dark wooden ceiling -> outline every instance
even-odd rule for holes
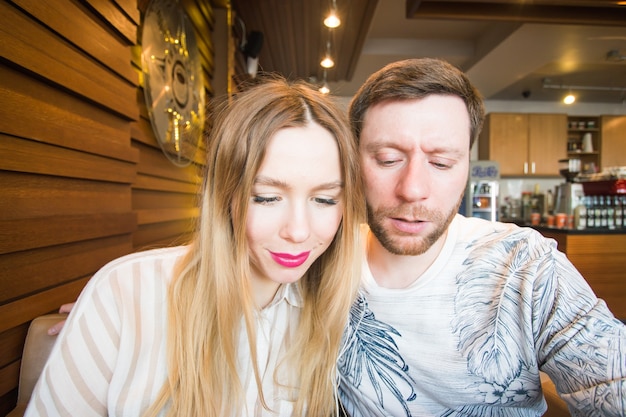
[[[341,59],[336,59],[336,66],[328,70],[327,77],[329,81],[348,80],[352,78],[378,0],[341,0],[336,2],[342,23],[338,28],[328,29],[323,24],[323,16],[327,14],[333,3],[329,0],[233,0],[232,4],[236,14],[244,22],[247,32],[260,30],[264,35],[264,42],[259,57],[259,70],[282,73],[285,77],[307,79],[314,77],[321,79],[323,72],[320,62],[326,50],[327,42],[331,41],[331,53]]]

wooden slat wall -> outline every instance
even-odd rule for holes
[[[58,309],[60,304],[74,300],[92,274],[111,259],[149,247],[178,244],[186,240],[197,215],[196,198],[204,158],[204,146],[196,156],[195,163],[185,168],[176,167],[163,155],[152,132],[141,86],[140,51],[141,16],[147,5],[147,0],[9,0],[0,3],[0,416],[4,416],[15,404],[22,347],[29,322],[35,317]],[[207,100],[211,97],[214,66],[212,36],[214,18],[211,2],[199,0],[181,0],[182,4],[193,21],[203,62]]]

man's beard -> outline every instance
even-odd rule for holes
[[[445,232],[457,213],[463,197],[461,197],[456,205],[447,213],[432,211],[422,207],[416,207],[408,205],[391,208],[382,208],[375,211],[368,203],[367,210],[368,222],[370,229],[374,235],[386,250],[395,255],[407,255],[411,256],[420,255],[426,252],[434,243],[438,241]],[[436,226],[434,230],[424,236],[414,236],[395,230],[391,231],[385,229],[384,222],[391,218],[406,218],[425,219]]]

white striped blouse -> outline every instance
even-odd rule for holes
[[[167,291],[175,264],[186,253],[187,247],[176,247],[139,252],[115,260],[104,266],[88,283],[81,294],[62,331],[38,382],[26,412],[25,416],[140,416],[154,401],[166,378]],[[280,354],[284,336],[294,329],[299,319],[301,300],[295,285],[283,285],[270,305],[263,309],[258,320],[257,337],[259,365],[268,365],[262,370],[264,395],[273,412],[264,411],[259,402],[255,380],[252,375],[245,333],[241,336],[239,357],[242,377],[247,395],[246,416],[267,416],[290,415],[293,402],[273,383],[274,369]]]

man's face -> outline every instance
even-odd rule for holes
[[[389,252],[400,255],[418,255],[423,253],[441,238],[458,210],[467,182],[469,165],[470,121],[465,104],[459,97],[446,95],[432,95],[422,99],[379,103],[366,111],[359,146],[368,210],[368,222],[373,233]]]

